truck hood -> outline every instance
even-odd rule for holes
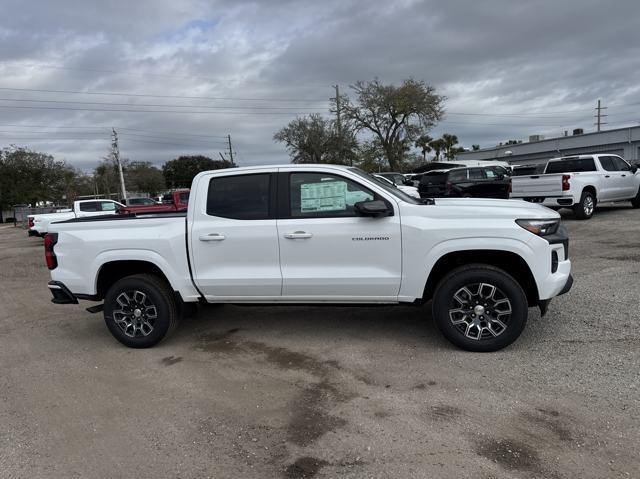
[[[442,211],[444,216],[463,218],[489,218],[538,219],[553,219],[560,218],[560,215],[555,211],[541,205],[519,200],[487,199],[478,198],[434,198],[436,210],[442,207]],[[423,207],[429,208],[429,204]]]

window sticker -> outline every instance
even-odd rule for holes
[[[301,184],[301,212],[310,212],[327,211],[346,210],[347,183],[340,181],[330,181],[332,182],[311,183]]]

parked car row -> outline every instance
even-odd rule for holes
[[[72,208],[55,213],[28,215],[28,235],[44,237],[49,230],[49,225],[54,222],[58,222],[87,217],[110,215],[116,215],[170,212],[183,212],[187,210],[189,195],[189,189],[174,191],[163,196],[163,203],[158,203],[150,198],[134,198],[127,200],[127,205],[108,199],[92,199],[75,201]]]

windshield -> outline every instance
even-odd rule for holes
[[[403,192],[388,182],[388,180],[384,179],[377,178],[373,175],[369,174],[358,168],[352,167],[349,170],[368,180],[373,181],[377,185],[383,188],[387,192],[398,198],[403,201],[413,204],[423,204],[420,200],[409,195]]]

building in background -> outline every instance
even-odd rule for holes
[[[551,158],[565,156],[594,153],[609,153],[619,155],[631,163],[640,163],[640,126],[636,126],[583,134],[581,129],[577,129],[571,134],[555,138],[544,139],[541,135],[531,135],[530,141],[516,144],[504,145],[472,151],[466,151],[458,154],[455,160],[496,160],[507,161],[513,165],[540,164]]]

